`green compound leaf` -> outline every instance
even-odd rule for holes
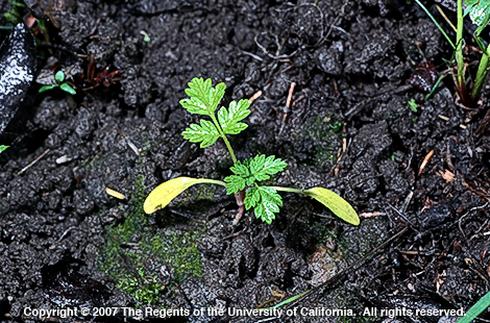
[[[226,184],[226,190],[228,195],[234,194],[241,191],[246,187],[247,183],[245,179],[240,176],[236,175],[232,175],[225,177],[225,179],[224,180]]]
[[[331,211],[335,215],[350,224],[355,225],[359,225],[360,221],[356,211],[354,209],[348,202],[336,193],[328,189],[321,187],[315,187],[304,191],[305,194],[315,199],[321,203]]]
[[[57,72],[56,71],[54,78],[56,82],[60,83],[64,81],[65,77],[65,75],[63,71],[61,70]]]
[[[250,105],[251,105],[250,101],[246,99],[243,99],[237,102],[233,101],[231,102],[228,109],[223,106],[218,112],[218,120],[225,134],[234,135],[238,134],[247,128],[247,124],[240,122],[244,119],[251,113],[249,109]]]
[[[258,155],[249,159],[248,159],[243,162],[238,162],[230,168],[234,175],[228,176],[224,180],[227,185],[227,193],[232,194],[236,193],[244,189],[245,187],[253,185],[254,183],[270,179],[272,175],[276,174],[282,171],[287,167],[287,163],[280,159],[274,156]]]
[[[4,152],[5,150],[9,148],[9,146],[5,145],[0,145],[0,153]]]
[[[205,148],[210,146],[214,144],[220,136],[218,131],[212,122],[205,120],[201,120],[199,124],[192,124],[187,128],[185,130],[182,134],[183,138],[193,143],[200,143],[200,148]]]
[[[478,27],[475,33],[478,36],[489,23],[490,21],[490,0],[467,0],[464,1],[467,6],[465,10],[465,15],[469,14],[470,18],[474,24],[478,26]]]
[[[282,171],[287,167],[287,163],[280,159],[275,157],[274,155],[270,156],[266,156],[262,154],[263,155],[258,155],[254,157],[249,160],[249,170],[252,176],[258,181],[262,181],[270,179],[271,175],[277,174]]]
[[[230,169],[234,174],[229,176],[225,177],[224,182],[225,180],[227,190],[227,194],[233,194],[241,191],[247,186],[252,185],[255,181],[254,177],[252,177],[249,169],[247,164],[248,164],[247,160],[241,163],[240,161],[233,165]]]
[[[70,84],[66,83],[62,83],[60,86],[60,89],[72,95],[76,95],[76,91]]]
[[[255,217],[259,219],[270,225],[275,218],[276,214],[280,212],[280,207],[284,204],[281,197],[274,188],[268,187],[259,186],[250,188],[246,193],[245,200],[245,206],[247,210],[254,209]]]
[[[194,78],[188,83],[188,87],[184,92],[190,97],[180,101],[181,106],[190,113],[193,114],[212,116],[216,110],[224,95],[227,86],[223,83],[219,83],[213,88],[211,79]]]

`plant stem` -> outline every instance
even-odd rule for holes
[[[457,65],[457,86],[460,93],[461,98],[464,102],[465,82],[465,70],[464,66],[463,45],[464,40],[463,35],[464,27],[463,4],[463,0],[457,0],[457,24],[456,47],[456,53],[455,53]]]
[[[487,48],[483,53],[481,58],[473,87],[471,95],[474,103],[475,102],[479,99],[479,98],[481,91],[485,81],[488,74],[489,62],[490,44],[489,44]]]
[[[218,185],[226,187],[226,183],[222,181],[218,180],[211,179],[205,178],[198,178],[196,183],[205,184],[211,184]]]
[[[452,48],[455,49],[455,46],[453,42],[449,36],[442,27],[436,19],[425,6],[418,0],[414,0],[429,17],[437,28],[446,39]]]
[[[210,116],[219,133],[225,144],[230,154],[230,155],[234,165],[235,164],[239,161],[238,160],[231,145],[221,127],[218,121],[214,115],[212,115]]]
[[[270,188],[274,189],[278,191],[286,192],[300,194],[304,194],[304,190],[295,188],[288,187],[276,186],[267,186]]]

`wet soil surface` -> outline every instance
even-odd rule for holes
[[[74,98],[58,92],[37,96],[34,104],[24,107],[25,122],[5,135],[14,147],[0,156],[0,314],[3,319],[23,319],[23,307],[90,306],[136,306],[147,303],[192,309],[204,306],[253,308],[275,304],[286,297],[311,289],[311,294],[299,301],[302,306],[348,307],[358,311],[367,306],[392,307],[467,308],[489,289],[489,137],[475,135],[481,113],[458,106],[449,76],[429,101],[423,100],[434,79],[422,66],[434,65],[436,73],[445,71],[450,49],[428,18],[417,8],[404,2],[363,1],[147,1],[68,1],[56,14],[61,29],[53,34],[50,47],[38,51],[41,65],[83,73],[87,66],[86,54],[94,54],[98,72],[107,67],[121,72],[121,82],[83,91],[79,75],[73,78],[80,92]],[[248,215],[236,226],[232,225],[237,205],[219,188],[193,188],[169,208],[149,218],[142,213],[141,204],[148,191],[162,181],[180,175],[223,178],[230,164],[223,144],[204,150],[184,142],[179,134],[193,118],[177,105],[187,81],[198,75],[228,83],[226,100],[251,96],[261,89],[263,95],[253,103],[248,131],[232,140],[240,159],[261,152],[286,159],[290,167],[278,178],[279,183],[300,187],[321,185],[335,190],[351,202],[363,217],[358,229],[341,222],[316,203],[297,196],[285,196],[285,205],[278,219],[269,227]],[[107,186],[125,194],[127,201],[119,201],[104,193]],[[290,83],[296,82],[293,107],[285,108]],[[428,318],[407,317],[404,322],[431,322]],[[408,107],[410,98],[419,102],[416,113]],[[484,91],[482,109],[488,108],[488,89]],[[433,155],[421,172],[423,160],[432,150]],[[210,318],[193,317],[190,321],[214,321]],[[312,318],[295,318],[296,322],[314,322]],[[8,8],[6,1],[0,1],[2,12]],[[22,168],[40,157],[30,168]]]

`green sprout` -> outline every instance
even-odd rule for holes
[[[489,56],[490,58],[490,44],[487,44],[480,36],[483,31],[490,23],[490,0],[466,0],[463,4],[463,0],[457,0],[457,14],[456,41],[453,43],[448,35],[429,11],[419,0],[415,0],[418,5],[426,12],[447,40],[453,49],[457,67],[457,72],[455,81],[457,90],[463,103],[467,105],[473,105],[479,100],[483,86],[487,78],[490,65]],[[477,27],[473,34],[473,38],[478,46],[482,51],[482,55],[480,59],[479,65],[472,84],[468,84],[466,77],[466,68],[464,60],[464,48],[465,44],[464,37],[464,17],[469,16],[473,24]]]
[[[149,44],[151,42],[151,38],[147,32],[143,30],[141,30],[140,33],[143,37],[143,39],[144,43]]]
[[[357,225],[361,222],[356,212],[348,202],[334,192],[322,187],[315,187],[307,189],[268,185],[267,183],[273,177],[286,169],[287,163],[274,155],[269,156],[258,154],[244,160],[238,160],[227,136],[240,134],[249,126],[242,121],[251,114],[250,108],[251,102],[246,99],[231,101],[228,107],[222,107],[218,109],[225,93],[226,86],[223,82],[213,86],[211,79],[193,78],[185,92],[188,97],[180,101],[181,106],[190,113],[206,117],[197,123],[191,124],[183,133],[183,138],[191,142],[199,144],[202,149],[213,145],[220,139],[224,142],[233,163],[230,169],[231,175],[225,177],[224,181],[205,178],[178,177],[169,180],[156,187],[147,197],[144,204],[144,210],[148,215],[165,207],[183,191],[196,184],[210,184],[224,186],[227,194],[235,196],[239,205],[244,205],[246,210],[254,210],[255,217],[270,225],[284,204],[280,192],[301,194],[315,199],[332,211],[336,216],[353,225]]]
[[[418,104],[414,98],[413,98],[411,99],[407,102],[408,109],[409,108],[412,112],[417,113],[418,111],[418,106],[419,108]]]
[[[4,145],[0,145],[0,153],[4,152],[5,150],[9,148],[9,146]]]
[[[75,89],[69,82],[65,81],[65,73],[61,70],[54,74],[54,82],[51,84],[44,85],[40,88],[38,92],[41,93],[53,90],[54,89],[58,88],[67,93],[73,95],[77,94]]]

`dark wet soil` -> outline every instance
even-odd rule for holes
[[[394,307],[467,308],[490,288],[489,159],[489,134],[475,135],[482,113],[457,106],[450,76],[427,102],[423,84],[417,83],[418,69],[430,62],[438,73],[444,71],[451,50],[428,18],[418,8],[403,1],[209,1],[133,1],[69,1],[57,15],[61,28],[52,32],[51,46],[38,47],[41,66],[73,69],[79,94],[71,98],[59,92],[36,96],[35,103],[23,109],[28,121],[6,135],[12,148],[0,156],[0,318],[23,320],[23,307],[90,306],[138,306],[145,303],[170,307],[255,307],[275,304],[285,298],[310,289],[314,290],[299,303],[305,306],[347,307],[360,310],[367,306]],[[232,140],[240,159],[259,152],[278,156],[288,161],[289,167],[278,183],[304,187],[323,185],[341,193],[364,216],[358,229],[342,223],[314,202],[287,195],[283,211],[270,227],[248,216],[233,227],[236,205],[220,190],[195,188],[169,208],[149,218],[141,213],[141,204],[145,194],[162,181],[180,175],[222,178],[230,164],[223,144],[204,150],[184,142],[179,134],[192,119],[178,104],[187,81],[198,75],[228,83],[226,99],[250,97],[260,90],[264,93],[253,105],[248,131]],[[95,57],[97,70],[121,71],[120,83],[83,91],[87,83],[80,76],[87,67],[88,53]],[[284,108],[290,83],[297,83],[292,109]],[[123,193],[128,200],[121,202],[105,194],[106,186]],[[487,87],[484,91],[481,110],[489,108]],[[402,318],[409,322],[438,322],[434,319]],[[418,101],[417,113],[408,108],[409,99]],[[433,155],[421,173],[422,160],[433,150]],[[25,171],[20,170],[40,156],[39,161]],[[315,322],[313,318],[295,318],[297,322]],[[145,42],[141,30],[149,34],[150,42]],[[8,7],[7,1],[0,1],[2,12]],[[195,317],[190,321],[213,321]]]

